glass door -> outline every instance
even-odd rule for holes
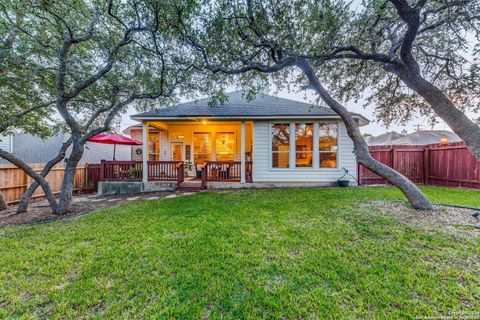
[[[171,143],[171,160],[174,161],[182,161],[183,159],[183,143],[182,143],[174,142],[176,143]]]

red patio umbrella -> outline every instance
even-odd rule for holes
[[[116,146],[117,144],[122,145],[142,145],[142,142],[130,138],[119,134],[99,134],[88,139],[88,141],[97,143],[108,144],[113,144],[114,146],[113,160],[117,160],[115,158]]]

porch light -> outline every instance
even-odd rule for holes
[[[446,135],[442,135],[444,136],[441,136],[440,140],[440,144],[443,145],[448,145],[448,137]]]

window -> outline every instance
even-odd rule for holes
[[[290,124],[273,124],[271,129],[272,131],[272,168],[289,168],[290,136]]]
[[[191,161],[191,145],[187,144],[189,145],[185,145],[185,161]]]
[[[201,164],[207,161],[211,161],[212,148],[211,133],[193,133],[194,149],[194,164]]]
[[[320,168],[337,168],[337,155],[338,147],[337,143],[338,129],[338,124],[334,122],[327,122],[323,123],[319,123],[319,158]]]
[[[216,161],[233,161],[235,154],[235,136],[233,132],[216,132]]]
[[[157,161],[159,160],[160,152],[160,133],[158,132],[149,132],[148,135],[148,160],[151,161]]]
[[[312,168],[313,164],[313,123],[295,123],[295,167],[305,167]]]

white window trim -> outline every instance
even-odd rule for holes
[[[225,130],[217,131],[218,130],[206,131],[192,131],[191,134],[191,144],[190,142],[191,148],[191,161],[193,165],[197,165],[194,162],[195,153],[194,151],[195,146],[194,135],[199,133],[203,133],[210,134],[211,138],[212,138],[211,155],[211,160],[209,161],[217,161],[216,156],[216,146],[217,134],[220,133],[233,133],[234,135],[234,160],[232,161],[236,161],[238,155],[239,157],[237,150],[237,131],[236,129],[232,131]]]
[[[320,165],[320,160],[319,153],[320,155],[319,144],[317,147],[318,167],[320,169],[324,170],[326,169],[337,170],[341,168],[340,163],[340,122],[338,121],[317,121],[318,125],[321,123],[334,123],[337,125],[336,134],[337,150],[335,151],[336,153],[336,167],[329,167],[321,168]],[[328,153],[328,151],[324,151],[324,153]],[[317,136],[317,141],[319,137],[320,136]],[[317,133],[318,135],[318,130]]]
[[[238,158],[239,160],[240,156],[238,151],[237,153],[237,149],[239,145],[239,143],[237,143],[237,131],[236,129],[232,131],[225,130],[221,131],[215,131],[215,137],[214,141],[215,147],[214,154],[215,160],[217,155],[216,150],[217,134],[233,134],[234,138],[233,137],[234,144],[233,161],[237,161],[236,159]]]
[[[192,163],[195,167],[197,164],[196,162],[195,164],[195,138],[195,134],[203,134],[201,133],[209,134],[212,138],[212,147],[211,145],[212,150],[211,153],[212,151],[211,157],[213,156],[214,148],[213,143],[214,145],[215,134],[214,132],[204,131],[193,131],[192,134],[192,144],[191,142],[192,148]],[[211,161],[215,161],[213,157]]]
[[[276,171],[286,171],[291,170],[292,156],[292,124],[291,122],[283,121],[273,121],[269,122],[268,132],[269,140],[269,170]],[[289,132],[290,136],[289,141],[290,145],[289,146],[289,167],[287,168],[274,168],[273,165],[273,160],[272,153],[273,155],[272,146],[272,126],[275,124],[286,124],[288,123],[289,125]],[[294,141],[294,136],[293,139]]]
[[[290,171],[297,172],[311,172],[320,171],[325,172],[332,171],[336,172],[341,168],[340,157],[340,152],[341,148],[340,141],[340,121],[332,120],[317,120],[305,119],[292,122],[290,121],[284,121],[280,120],[269,122],[268,131],[269,151],[268,155],[269,159],[269,171],[275,171],[286,172]],[[295,123],[313,123],[314,127],[314,142],[313,146],[314,150],[313,156],[312,167],[296,167],[295,164],[296,160],[295,141]],[[320,167],[319,133],[319,123],[337,123],[337,165],[336,167],[322,168]],[[277,168],[273,167],[272,146],[272,126],[275,124],[285,124],[289,123],[290,142],[289,151],[289,168]]]

